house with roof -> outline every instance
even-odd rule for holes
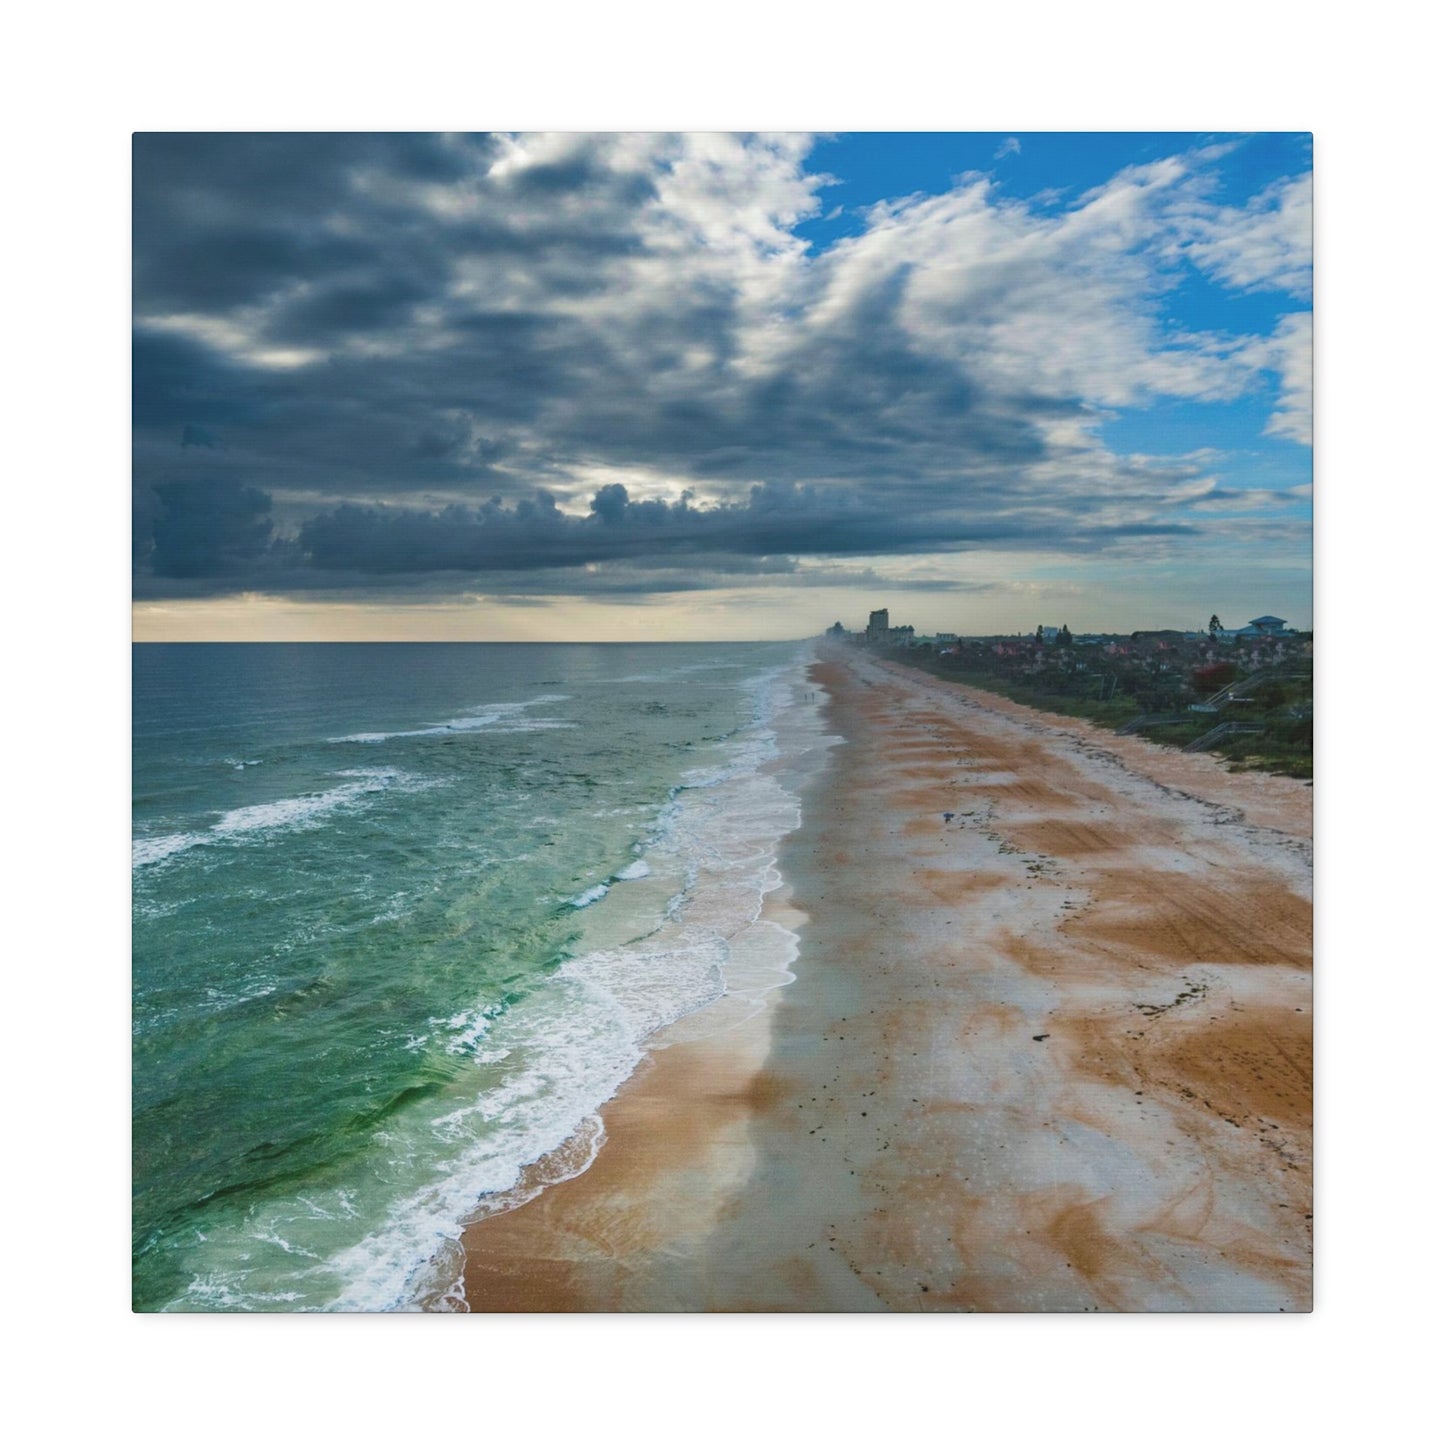
[[[1256,630],[1259,634],[1271,636],[1281,635],[1288,630],[1284,619],[1269,615],[1265,615],[1251,620],[1248,624],[1248,628]]]
[[[1214,635],[1224,638],[1246,640],[1276,638],[1292,635],[1292,629],[1288,628],[1285,620],[1268,614],[1251,620],[1245,627],[1237,629],[1221,629]]]

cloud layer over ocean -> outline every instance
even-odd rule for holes
[[[983,168],[954,174],[942,190],[884,196],[849,212],[826,234],[847,150],[804,136],[139,135],[135,149],[135,588],[140,599],[235,594],[599,594],[890,578],[889,559],[931,558],[934,586],[967,588],[969,572],[946,561],[966,552],[1160,559],[1172,548],[1223,548],[1235,562],[1309,553],[1310,163],[1248,183],[1231,160],[1244,141],[1179,137],[1177,149],[1116,168],[1103,181],[1018,194],[999,175],[1030,156],[1030,136],[990,141]]]

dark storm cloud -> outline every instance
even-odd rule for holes
[[[494,144],[487,138],[453,138],[436,135],[276,134],[137,134],[133,147],[133,214],[134,282],[137,307],[203,311],[255,301],[281,288],[379,261],[386,250],[365,223],[380,218],[385,207],[366,200],[366,191],[380,181],[443,184],[459,182]],[[327,225],[327,218],[348,212],[357,213],[357,228]]]
[[[138,326],[132,338],[132,411],[134,425],[142,434],[153,431],[204,432],[215,441],[217,431],[233,426],[261,423],[270,379],[262,371],[234,362],[212,347],[188,338]]]
[[[152,523],[152,568],[157,576],[187,579],[232,577],[260,561],[272,543],[271,498],[259,489],[215,481],[162,483],[153,490],[157,501]]]
[[[968,194],[892,210],[868,234],[809,259],[790,228],[813,209],[818,181],[801,172],[802,143],[774,138],[575,136],[537,140],[439,135],[138,135],[134,149],[134,461],[137,591],[346,588],[363,579],[569,575],[577,592],[599,586],[579,569],[625,563],[640,573],[711,557],[710,574],[794,574],[790,558],[903,554],[984,545],[1096,549],[1131,537],[1187,534],[1177,495],[1199,468],[1111,457],[1087,431],[1101,401],[1147,386],[1152,343],[1118,299],[1148,292],[1126,206],[1114,198],[1098,243],[1039,223],[1023,246],[1024,219]],[[1166,379],[1174,395],[1228,390],[1225,363],[1174,349]],[[670,500],[641,500],[607,474],[645,477]],[[938,277],[965,274],[940,301]]]
[[[564,514],[545,490],[509,509],[498,498],[474,510],[456,505],[436,512],[344,505],[303,524],[298,545],[311,564],[324,571],[382,575],[449,571],[472,574],[628,560],[644,566],[692,554],[768,560],[802,552],[839,557],[885,553],[903,554],[1033,536],[1042,520],[1036,515],[973,522],[936,516],[908,517],[811,487],[755,486],[744,503],[695,508],[686,497],[675,503],[631,500],[621,484],[610,484],[594,494],[588,516]],[[1086,547],[1125,535],[1181,535],[1192,529],[1176,523],[1084,529],[1059,540]]]

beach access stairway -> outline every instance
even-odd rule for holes
[[[1153,727],[1182,723],[1190,721],[1188,715],[1157,713],[1141,715],[1117,728],[1116,735],[1128,736]]]
[[[1248,690],[1253,686],[1266,679],[1274,669],[1266,668],[1255,672],[1243,679],[1230,682],[1216,692],[1194,706],[1194,711],[1215,711],[1227,702],[1235,700],[1236,693],[1241,695],[1240,700],[1247,700]]]
[[[1196,706],[1195,710],[1216,710],[1228,701],[1249,701],[1248,693],[1251,688],[1272,678],[1291,679],[1304,679],[1308,674],[1284,672],[1277,666],[1271,666],[1256,671],[1245,678],[1228,684]]]
[[[1188,753],[1201,751],[1226,737],[1237,735],[1259,733],[1266,730],[1266,724],[1258,722],[1227,722],[1220,724],[1186,745],[1181,751]]]

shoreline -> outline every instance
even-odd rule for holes
[[[660,1028],[646,1040],[638,1067],[562,1147],[530,1166],[511,1195],[523,1199],[469,1222],[460,1239],[466,1266],[452,1290],[431,1300],[428,1308],[512,1311],[622,1308],[614,1290],[598,1277],[610,1267],[609,1235],[627,1236],[638,1249],[648,1237],[642,1219],[618,1223],[643,1174],[666,1193],[667,1231],[704,1235],[716,1222],[712,1200],[742,1186],[750,1156],[747,1151],[748,1091],[771,1048],[771,1020],[782,992],[792,983],[805,915],[791,904],[792,890],[779,871],[776,853],[803,819],[803,794],[825,769],[828,750],[837,742],[821,724],[822,707],[808,697],[811,650],[792,665],[791,698],[769,720],[779,739],[776,755],[760,764],[757,778],[794,802],[796,815],[774,842],[755,916],[727,934],[726,990],[720,997]],[[592,1220],[549,1227],[554,1212],[581,1199]],[[657,1183],[664,1171],[676,1176],[669,1187]]]
[[[729,1026],[708,1008],[655,1037],[646,1062],[601,1111],[608,1138],[588,1170],[466,1230],[465,1292],[471,1310],[1294,1310],[1309,1309],[1310,1039],[1309,787],[1293,780],[1229,773],[1216,759],[1178,754],[863,657],[824,650],[811,673],[827,689],[826,729],[845,738],[804,793],[803,825],[782,844],[782,883],[767,903],[802,939],[793,983]]]

